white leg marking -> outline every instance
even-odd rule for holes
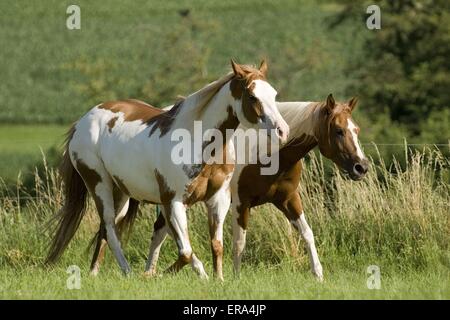
[[[191,264],[192,268],[200,277],[201,278],[206,280],[209,278],[207,274],[204,269],[204,267],[201,261],[197,258],[195,254],[192,254],[192,260]]]
[[[292,223],[298,230],[302,236],[306,243],[306,246],[310,260],[311,267],[313,274],[317,277],[319,281],[323,281],[323,271],[317,252],[315,244],[314,237],[312,230],[308,224],[306,220],[304,212],[303,212],[297,220],[292,221]]]
[[[230,206],[231,201],[231,197],[230,193],[228,189],[228,184],[227,184],[217,192],[207,203],[209,217],[210,227],[215,229],[210,231],[212,231],[211,238],[212,246],[218,250],[217,263],[217,272],[216,276],[223,281],[223,271],[222,267],[223,261],[223,225]],[[214,247],[219,246],[221,247]]]

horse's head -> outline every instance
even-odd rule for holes
[[[348,173],[352,180],[359,180],[363,178],[368,170],[369,163],[361,149],[358,140],[358,135],[360,130],[352,118],[352,114],[357,102],[357,98],[352,98],[348,103],[336,103],[331,93],[327,98],[326,102],[322,107],[320,111],[320,118],[317,136],[319,148],[322,154],[333,161],[343,170]]]
[[[234,109],[238,119],[243,126],[249,128],[255,128],[269,130],[274,129],[281,143],[286,142],[289,132],[289,127],[278,111],[275,99],[277,92],[267,81],[266,77],[267,71],[267,63],[263,60],[258,69],[245,65],[236,64],[233,60],[231,62],[234,74],[234,78],[230,81],[230,87],[231,93],[234,99]]]

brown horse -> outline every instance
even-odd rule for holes
[[[241,259],[245,243],[250,211],[253,207],[267,203],[272,203],[281,211],[300,233],[305,241],[313,273],[319,280],[323,279],[322,267],[320,263],[314,241],[313,232],[306,221],[300,196],[297,190],[300,180],[302,167],[300,160],[310,151],[317,146],[322,154],[334,162],[354,180],[361,180],[367,172],[369,164],[359,145],[357,137],[359,133],[359,129],[351,117],[357,101],[354,97],[347,103],[336,103],[332,95],[328,95],[326,102],[284,102],[278,103],[278,109],[290,128],[290,139],[279,151],[279,171],[274,175],[260,175],[261,164],[236,164],[230,186],[232,194],[233,218],[233,245],[234,267],[237,274],[240,269]],[[155,224],[149,259],[152,273],[156,271],[156,263],[161,245],[169,231],[160,214]],[[222,254],[217,252],[211,243],[215,270],[222,271],[221,262]],[[214,211],[208,210],[210,222]],[[223,232],[213,228],[211,232]]]

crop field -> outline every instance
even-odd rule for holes
[[[153,205],[142,205],[133,230],[122,246],[134,272],[128,277],[123,277],[109,249],[98,277],[89,276],[89,264],[93,249],[88,246],[98,227],[99,221],[92,202],[75,237],[59,263],[53,267],[43,266],[50,238],[46,225],[62,204],[63,194],[56,170],[65,133],[72,123],[92,107],[106,100],[128,98],[141,99],[159,107],[173,103],[177,96],[191,93],[228,72],[230,57],[242,63],[257,64],[265,56],[269,62],[269,80],[278,91],[279,101],[320,101],[332,92],[338,101],[357,96],[358,74],[349,72],[349,62],[363,65],[368,57],[366,43],[373,35],[360,20],[352,18],[333,23],[347,1],[269,0],[131,1],[125,5],[119,0],[98,1],[78,0],[81,11],[81,30],[66,29],[66,8],[72,2],[55,0],[35,1],[0,1],[0,201],[0,299],[450,299],[450,175],[448,110],[450,106],[443,104],[444,115],[426,117],[426,125],[438,123],[439,145],[429,129],[414,136],[407,134],[406,124],[391,122],[380,104],[380,118],[365,110],[363,98],[354,116],[361,129],[360,139],[371,162],[369,173],[361,182],[346,180],[332,162],[313,152],[304,160],[305,168],[299,188],[306,216],[314,232],[318,251],[324,270],[324,283],[317,282],[311,273],[304,242],[280,212],[270,204],[252,209],[241,276],[233,276],[231,250],[231,218],[227,217],[224,233],[224,283],[214,280],[206,210],[203,204],[197,204],[188,210],[189,234],[194,251],[204,264],[210,280],[200,280],[188,266],[176,275],[162,273],[178,257],[175,242],[168,238],[161,251],[157,277],[145,278],[143,273],[156,213]],[[72,269],[80,271],[79,288],[71,287]],[[374,265],[379,286],[372,286]],[[407,146],[406,141],[418,142],[419,147]]]

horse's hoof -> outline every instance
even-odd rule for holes
[[[156,277],[157,274],[155,270],[148,270],[150,271],[145,271],[143,274],[144,277],[147,278],[152,278]]]
[[[94,270],[90,271],[89,275],[92,277],[94,277],[94,278],[98,276],[98,270]]]

